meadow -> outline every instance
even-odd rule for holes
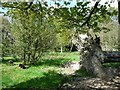
[[[14,65],[10,65],[7,63],[9,59],[13,58],[11,57],[4,57],[4,59],[0,65],[2,68],[2,87],[3,89],[20,88],[24,88],[21,90],[28,88],[38,88],[46,90],[53,90],[59,87],[62,82],[63,82],[66,77],[66,75],[61,74],[60,65],[66,62],[71,61],[79,61],[79,54],[78,52],[74,52],[72,53],[48,53],[43,56],[36,64],[32,65],[26,65],[27,68],[25,69],[21,69],[17,66],[22,62],[15,61],[17,62],[14,61]]]
[[[67,62],[75,62],[73,61],[79,62],[79,53],[77,52],[66,52],[62,53],[56,52],[48,52],[50,53],[46,53],[36,64],[30,65],[26,65],[26,69],[22,69],[17,66],[21,63],[12,57],[4,57],[4,59],[0,65],[2,73],[2,90],[32,90],[30,89],[35,90],[37,89],[42,90],[58,90],[62,84],[68,81],[74,77],[71,75],[67,75],[62,73],[61,65],[62,65]],[[92,75],[88,73],[84,70],[80,69],[75,72],[77,77],[85,77],[92,76]],[[105,67],[118,67],[120,64],[120,63],[106,63],[102,65]],[[8,62],[9,59],[14,59],[14,63],[13,65],[9,65]]]

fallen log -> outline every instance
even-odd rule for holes
[[[111,51],[113,52],[109,51],[105,51],[103,52],[105,57],[104,62],[105,63],[116,62],[120,62],[120,52],[118,51]]]

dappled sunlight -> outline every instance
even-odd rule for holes
[[[2,62],[0,65],[2,73],[2,90],[63,90],[120,90],[120,74],[119,51],[119,43],[120,39],[118,40],[119,35],[118,34],[118,28],[119,30],[118,22],[120,25],[120,0],[118,0],[118,9],[112,6],[113,1],[109,0],[104,2],[104,4],[100,4],[105,0],[93,0],[89,2],[88,0],[76,0],[74,5],[72,5],[72,1],[63,0],[59,1],[53,0],[54,1],[48,0],[50,1],[42,0],[33,0],[29,2],[22,2],[19,0],[17,0],[21,2],[1,2],[0,5],[0,12],[1,16],[0,21],[2,21],[0,25],[1,37],[2,41],[0,45],[2,47],[1,58]],[[105,52],[110,51],[110,54]]]

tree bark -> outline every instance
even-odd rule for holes
[[[120,0],[118,2],[118,22],[120,25]]]
[[[119,22],[118,29],[118,51],[120,51],[120,0],[118,0],[118,24]]]
[[[83,65],[81,66],[85,68],[87,72],[92,73],[94,75],[103,79],[107,79],[107,76],[104,70],[103,69],[101,62],[104,60],[104,56],[102,52],[101,46],[100,45],[100,41],[98,37],[96,35],[96,37],[94,40],[93,37],[91,35],[89,36],[88,37],[85,41],[86,42],[82,42],[80,39],[79,34],[77,38],[76,36],[73,41],[73,45],[74,44],[77,46],[78,50],[80,53],[80,64]]]

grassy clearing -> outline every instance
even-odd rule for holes
[[[10,58],[11,60],[11,57],[5,57],[3,62],[0,66],[2,66],[2,88],[4,89],[8,88],[6,89],[13,88],[24,88],[28,89],[33,88],[37,88],[45,90],[56,90],[56,88],[60,86],[61,83],[65,77],[66,76],[58,73],[59,69],[59,65],[60,65],[65,62],[70,61],[75,61],[79,60],[79,56],[78,54],[80,53],[76,52],[72,52],[74,53],[48,53],[42,57],[43,58],[34,65],[29,66],[27,69],[20,69],[18,66],[18,64],[21,62],[14,62],[14,65],[8,65],[7,62],[9,59]]]
[[[72,77],[73,76],[68,76],[60,74],[60,68],[59,66],[64,63],[70,61],[79,61],[79,54],[78,52],[66,53],[68,52],[63,53],[59,53],[49,52],[51,53],[47,53],[35,64],[30,66],[29,65],[27,69],[22,69],[18,68],[18,64],[22,62],[14,62],[14,65],[8,65],[7,63],[10,58],[11,60],[11,57],[5,57],[2,64],[0,64],[0,66],[2,70],[2,86],[3,90],[9,89],[18,88],[15,90],[26,90],[31,89],[33,90],[39,88],[39,90],[57,90],[57,89],[61,84],[62,83],[66,81],[71,79]],[[91,76],[86,71],[81,69],[76,71],[76,75],[80,77]],[[116,67],[120,65],[120,63],[104,63],[106,64],[102,64],[106,67]],[[66,78],[67,76],[67,80]]]

